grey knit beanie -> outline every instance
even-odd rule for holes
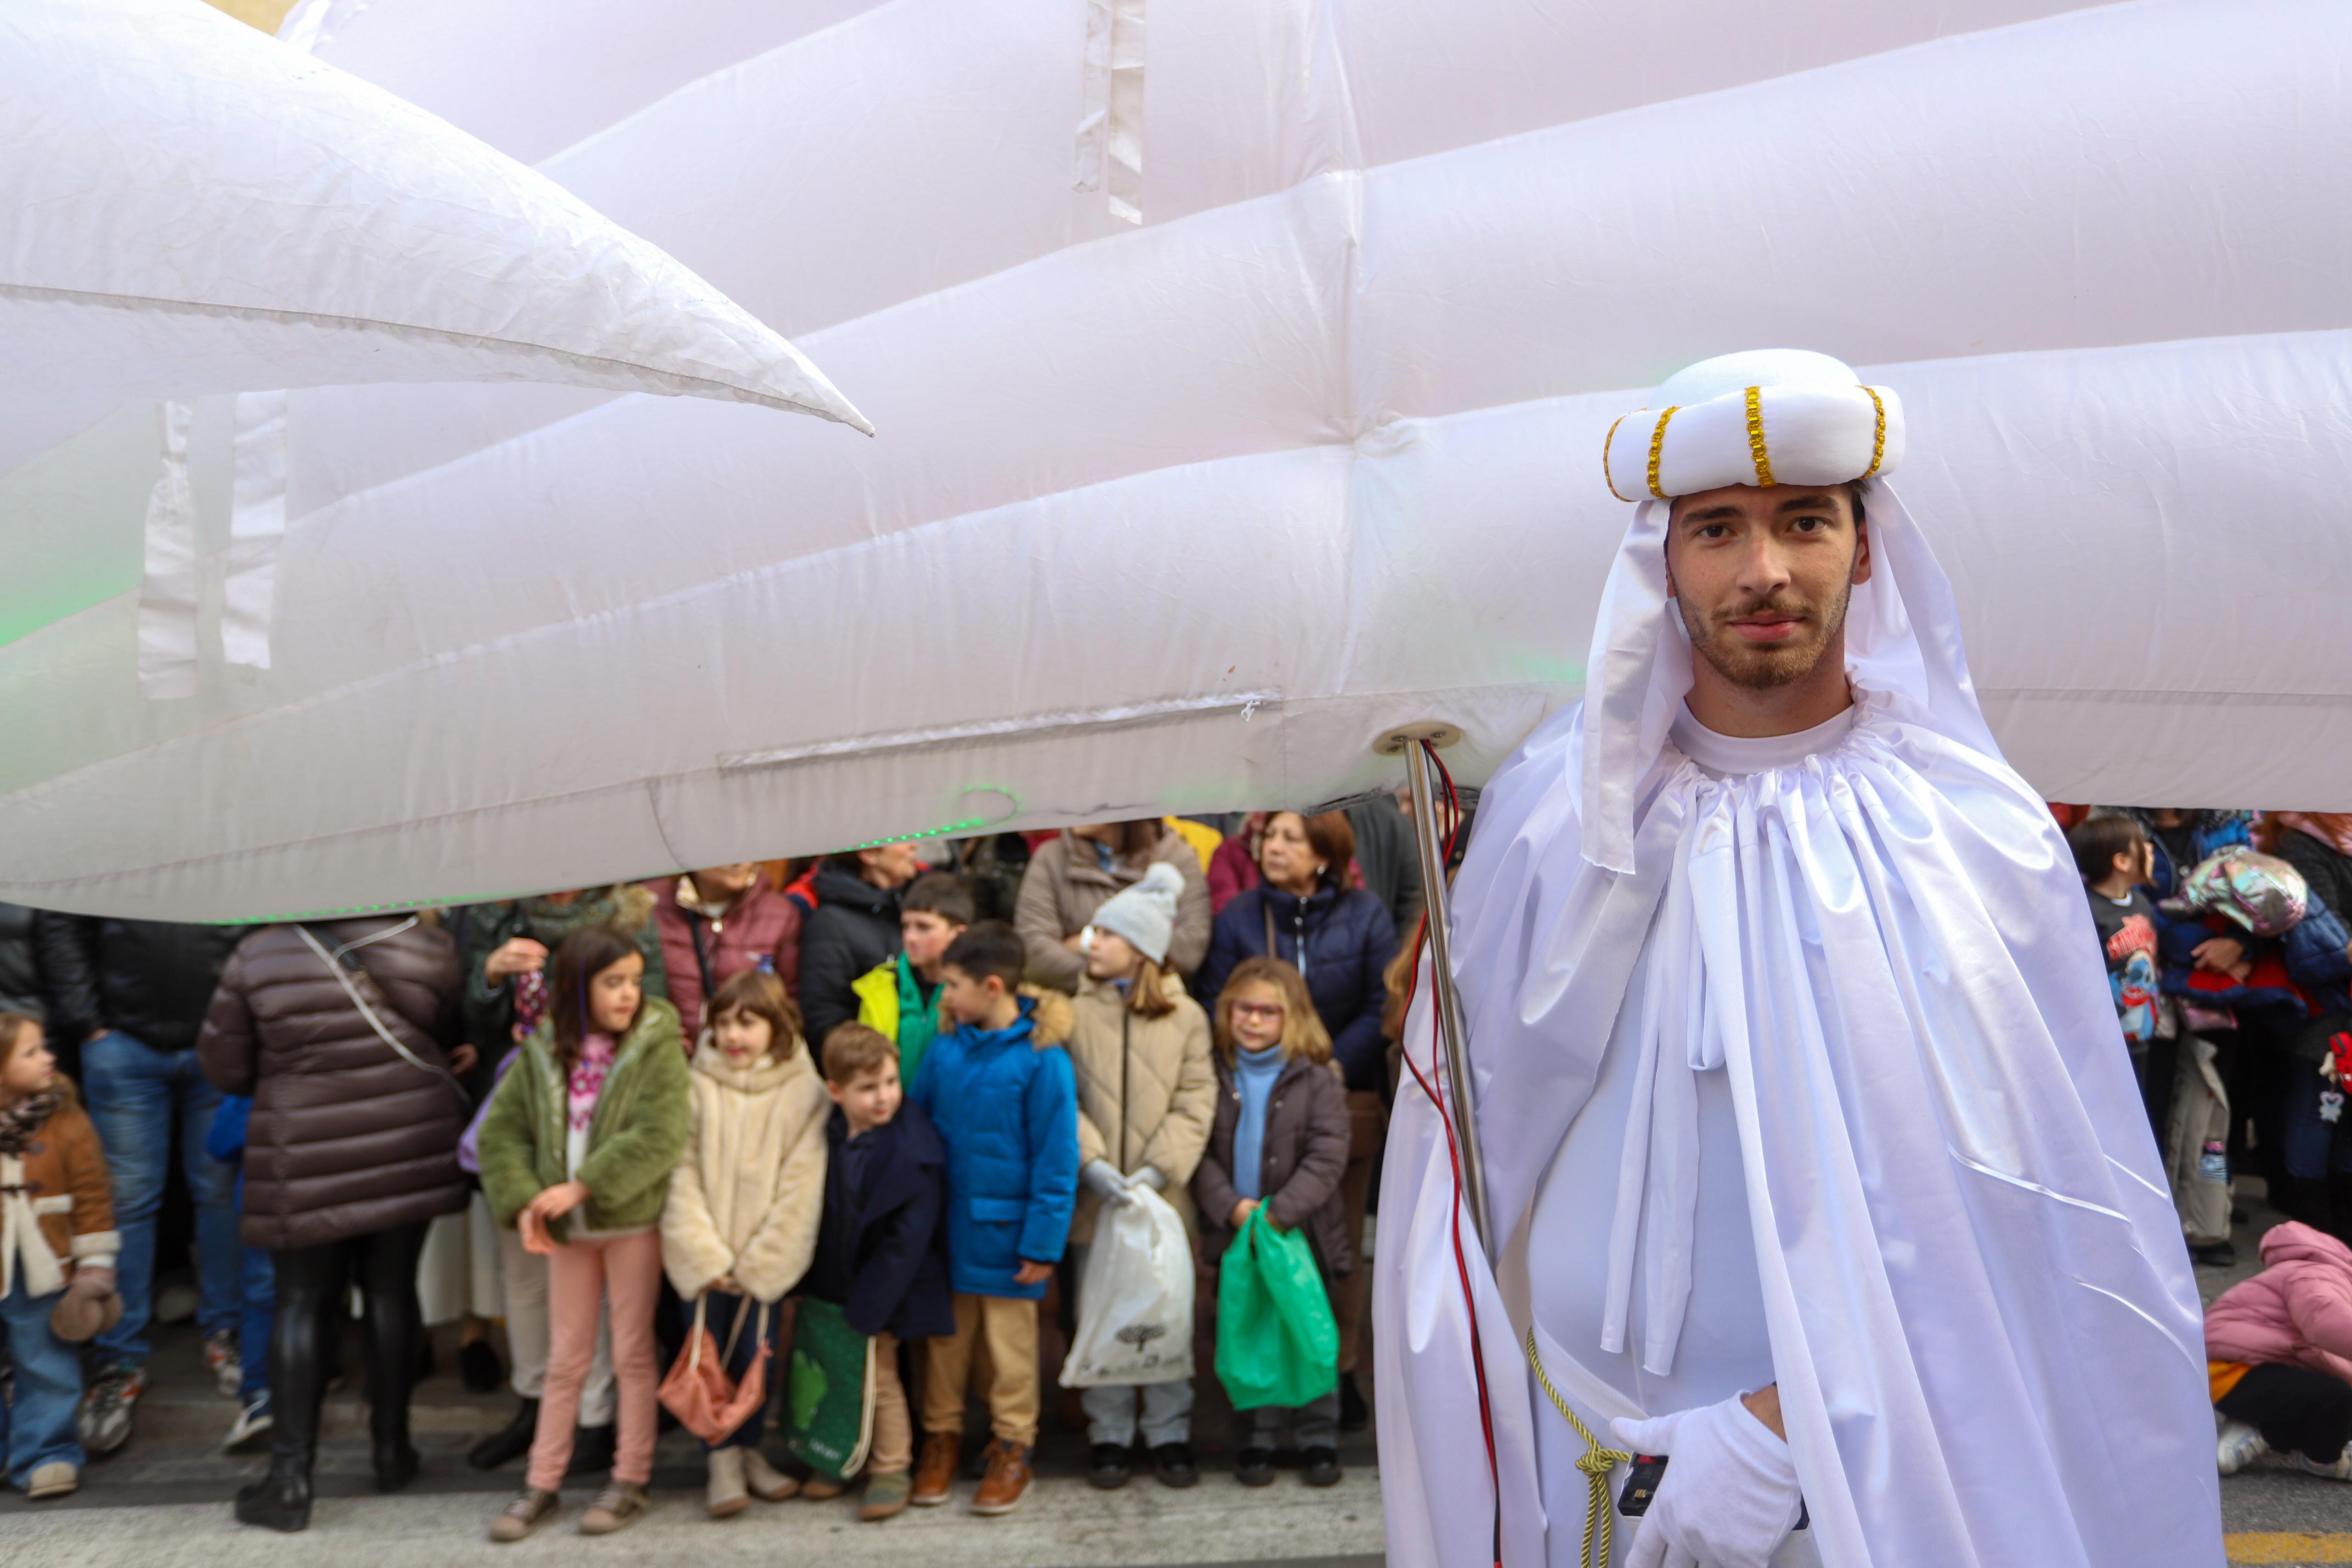
[[[1165,964],[1183,881],[1181,872],[1167,862],[1153,862],[1140,881],[1115,894],[1096,911],[1090,924],[1124,938],[1155,964]]]

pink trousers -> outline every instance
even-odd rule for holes
[[[575,1240],[561,1244],[548,1262],[550,1350],[535,1436],[529,1456],[528,1484],[534,1489],[559,1490],[570,1461],[582,1391],[595,1352],[600,1301],[608,1299],[612,1360],[616,1389],[616,1454],[612,1474],[615,1481],[649,1484],[657,1432],[659,1370],[654,1323],[661,1270],[660,1239],[656,1229],[613,1239]]]

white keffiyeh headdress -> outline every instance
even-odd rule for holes
[[[1906,429],[1901,401],[1892,389],[1866,385],[1841,361],[1806,350],[1762,349],[1695,363],[1661,384],[1647,406],[1618,419],[1603,443],[1604,478],[1613,495],[1638,507],[1607,584],[1594,631],[1584,708],[1582,842],[1584,858],[1605,869],[1631,872],[1637,810],[1692,679],[1689,643],[1678,614],[1670,613],[1664,545],[1673,498],[1729,486],[1862,485],[1875,571],[1853,590],[1846,624],[1846,664],[1856,687],[1886,695],[1897,714],[1997,756],[1972,693],[1949,586],[1929,549],[1885,479],[1904,455]]]

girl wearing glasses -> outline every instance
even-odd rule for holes
[[[1281,960],[1255,956],[1235,964],[1217,998],[1213,1018],[1218,1099],[1209,1142],[1192,1180],[1208,1258],[1221,1260],[1239,1228],[1262,1204],[1279,1230],[1303,1229],[1318,1260],[1327,1294],[1357,1268],[1341,1190],[1351,1135],[1346,1092],[1331,1060],[1331,1042],[1297,969]],[[1341,1479],[1337,1452],[1340,1402],[1336,1390],[1294,1410],[1275,1406],[1235,1412],[1236,1477],[1247,1486],[1272,1482],[1276,1446],[1286,1426],[1292,1428],[1307,1485],[1329,1486]]]

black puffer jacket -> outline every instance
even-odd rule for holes
[[[1383,972],[1395,953],[1398,938],[1387,909],[1378,897],[1360,889],[1340,890],[1325,884],[1305,901],[1260,883],[1232,899],[1214,919],[1209,951],[1190,988],[1211,1010],[1234,967],[1244,957],[1266,956],[1267,915],[1271,912],[1276,956],[1301,970],[1319,1018],[1331,1038],[1334,1056],[1350,1090],[1379,1090],[1386,1082],[1386,1046],[1379,1031],[1386,998]]]
[[[2278,834],[2275,852],[2304,875],[2310,894],[2348,925],[2352,925],[2352,861],[2321,840],[2299,830],[2288,830]]]
[[[41,913],[35,918],[39,959],[49,993],[52,1034],[77,1041],[101,1029],[120,1031],[159,1051],[174,1052],[193,1047],[223,967],[249,926],[194,925]]]
[[[46,1019],[47,1010],[45,991],[37,956],[36,931],[37,912],[26,906],[0,901],[0,1009]]]
[[[852,988],[856,980],[898,953],[901,946],[899,890],[877,888],[853,873],[829,862],[820,869],[814,885],[819,903],[803,925],[801,944],[800,999],[809,1040],[820,1047],[830,1029],[858,1017],[858,1001]]]
[[[287,1249],[320,1246],[462,1210],[470,1189],[455,1156],[468,1109],[446,1074],[444,1046],[453,1036],[462,980],[457,949],[446,933],[412,921],[382,916],[310,925],[309,930],[330,955],[343,954],[343,972],[377,1019],[423,1067],[405,1059],[378,1034],[329,964],[293,925],[265,927],[247,936],[225,968],[197,1046],[205,1076],[225,1092],[251,1096],[240,1236],[246,1245]]]

